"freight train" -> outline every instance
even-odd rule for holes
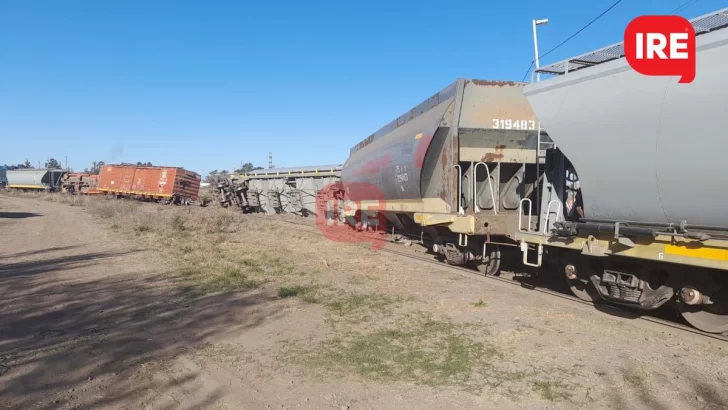
[[[607,302],[647,311],[672,303],[689,324],[708,333],[728,333],[728,196],[722,188],[728,174],[728,162],[721,157],[728,144],[721,136],[728,108],[723,102],[728,92],[728,80],[723,74],[728,54],[728,8],[691,20],[697,35],[697,76],[691,84],[678,84],[676,78],[643,76],[629,67],[620,43],[536,70],[549,78],[536,83],[459,79],[355,145],[344,164],[310,187],[323,187],[320,197],[334,194],[354,202],[359,210],[343,212],[361,222],[361,208],[384,216],[389,226],[420,237],[449,264],[472,266],[488,276],[498,273],[507,248],[527,267],[557,266],[576,297],[596,303]],[[219,184],[221,202],[254,211],[315,213],[321,209],[297,200],[284,204],[280,197],[294,197],[299,176],[317,181],[318,176],[299,169],[273,175],[270,169]],[[260,202],[261,193],[267,198],[267,207]]]

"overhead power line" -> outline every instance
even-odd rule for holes
[[[683,11],[684,11],[691,6],[695,4],[701,0],[688,0],[668,13],[669,14],[677,14]]]
[[[617,5],[622,2],[622,0],[618,0],[610,6],[596,17],[588,23],[573,34],[544,54],[539,56],[539,60],[540,59],[548,55],[565,44],[583,31],[610,11]],[[530,65],[523,77],[522,82],[525,80],[534,64],[536,60],[533,60]]]

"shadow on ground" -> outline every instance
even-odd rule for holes
[[[0,257],[7,258],[16,258],[23,257],[32,256],[44,253],[60,251],[66,251],[78,248],[78,245],[71,245],[67,246],[53,247],[44,249],[22,252],[11,254],[4,255],[0,254]],[[0,265],[1,268],[4,265]]]
[[[161,396],[171,388],[182,388],[186,393],[186,401],[171,403],[174,408],[203,408],[214,402],[220,393],[210,390],[197,395],[192,390],[204,383],[194,383],[199,376],[195,374],[161,379],[148,371],[169,359],[205,343],[211,337],[257,326],[265,319],[276,316],[275,305],[267,302],[275,298],[256,292],[219,294],[201,297],[178,286],[170,286],[170,278],[159,275],[114,274],[113,267],[124,263],[125,253],[92,253],[27,262],[0,265],[0,407],[26,409],[118,407],[135,400],[170,400]],[[88,272],[96,269],[92,280]],[[100,280],[98,271],[105,273]]]
[[[627,385],[626,389],[613,388],[608,390],[609,402],[617,409],[628,409],[641,408],[661,410],[666,410],[676,408],[677,403],[672,402],[658,392],[655,385],[675,391],[683,391],[683,403],[695,403],[691,408],[702,409],[725,409],[728,402],[728,395],[705,383],[699,382],[700,377],[685,366],[680,366],[681,361],[689,362],[691,358],[687,355],[683,357],[675,357],[676,364],[681,370],[679,378],[658,373],[646,372],[641,368],[640,364],[630,359],[626,359],[623,365],[617,372],[617,379],[613,379],[607,372],[603,373],[606,385],[616,385],[620,380]]]
[[[37,217],[42,216],[42,214],[27,212],[4,212],[0,211],[0,219],[6,218],[9,219],[21,219],[26,218]]]

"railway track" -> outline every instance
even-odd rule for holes
[[[553,290],[545,287],[532,284],[527,285],[523,282],[515,279],[517,276],[515,272],[506,272],[513,274],[513,278],[497,276],[483,275],[471,268],[449,265],[435,259],[431,255],[427,256],[419,255],[412,252],[404,252],[392,249],[383,248],[379,251],[429,264],[436,265],[438,269],[447,270],[469,278],[508,287],[514,287],[524,288],[538,293],[547,297],[556,299],[568,305],[586,307],[593,309],[605,315],[621,317],[646,323],[665,330],[671,330],[675,333],[706,339],[710,341],[728,342],[728,333],[718,334],[707,333],[682,323],[654,316],[652,311],[646,312],[638,312],[615,305],[605,304],[596,304],[582,300],[570,294]],[[295,225],[307,228],[301,230],[308,233],[321,236],[321,232],[309,223],[276,218],[274,221]],[[259,216],[252,213],[246,216],[268,220],[272,220],[270,215]],[[351,243],[365,248],[366,244]],[[381,239],[388,243],[394,243],[389,240]]]

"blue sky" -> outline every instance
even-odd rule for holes
[[[266,167],[269,150],[277,167],[343,163],[351,146],[459,77],[520,81],[533,58],[531,18],[549,18],[549,25],[539,27],[539,48],[543,54],[603,11],[614,0],[570,1],[457,1],[249,1],[0,1],[0,163],[16,164],[28,159],[35,165],[51,156],[61,160],[67,156],[70,167],[80,170],[101,159],[107,163],[149,161],[157,165],[181,166],[206,175],[211,169],[231,169],[245,161]],[[641,14],[667,14],[686,0],[625,0],[604,17],[542,61],[542,65],[620,41],[628,21]],[[697,0],[680,14],[690,18],[727,6],[725,1]]]

